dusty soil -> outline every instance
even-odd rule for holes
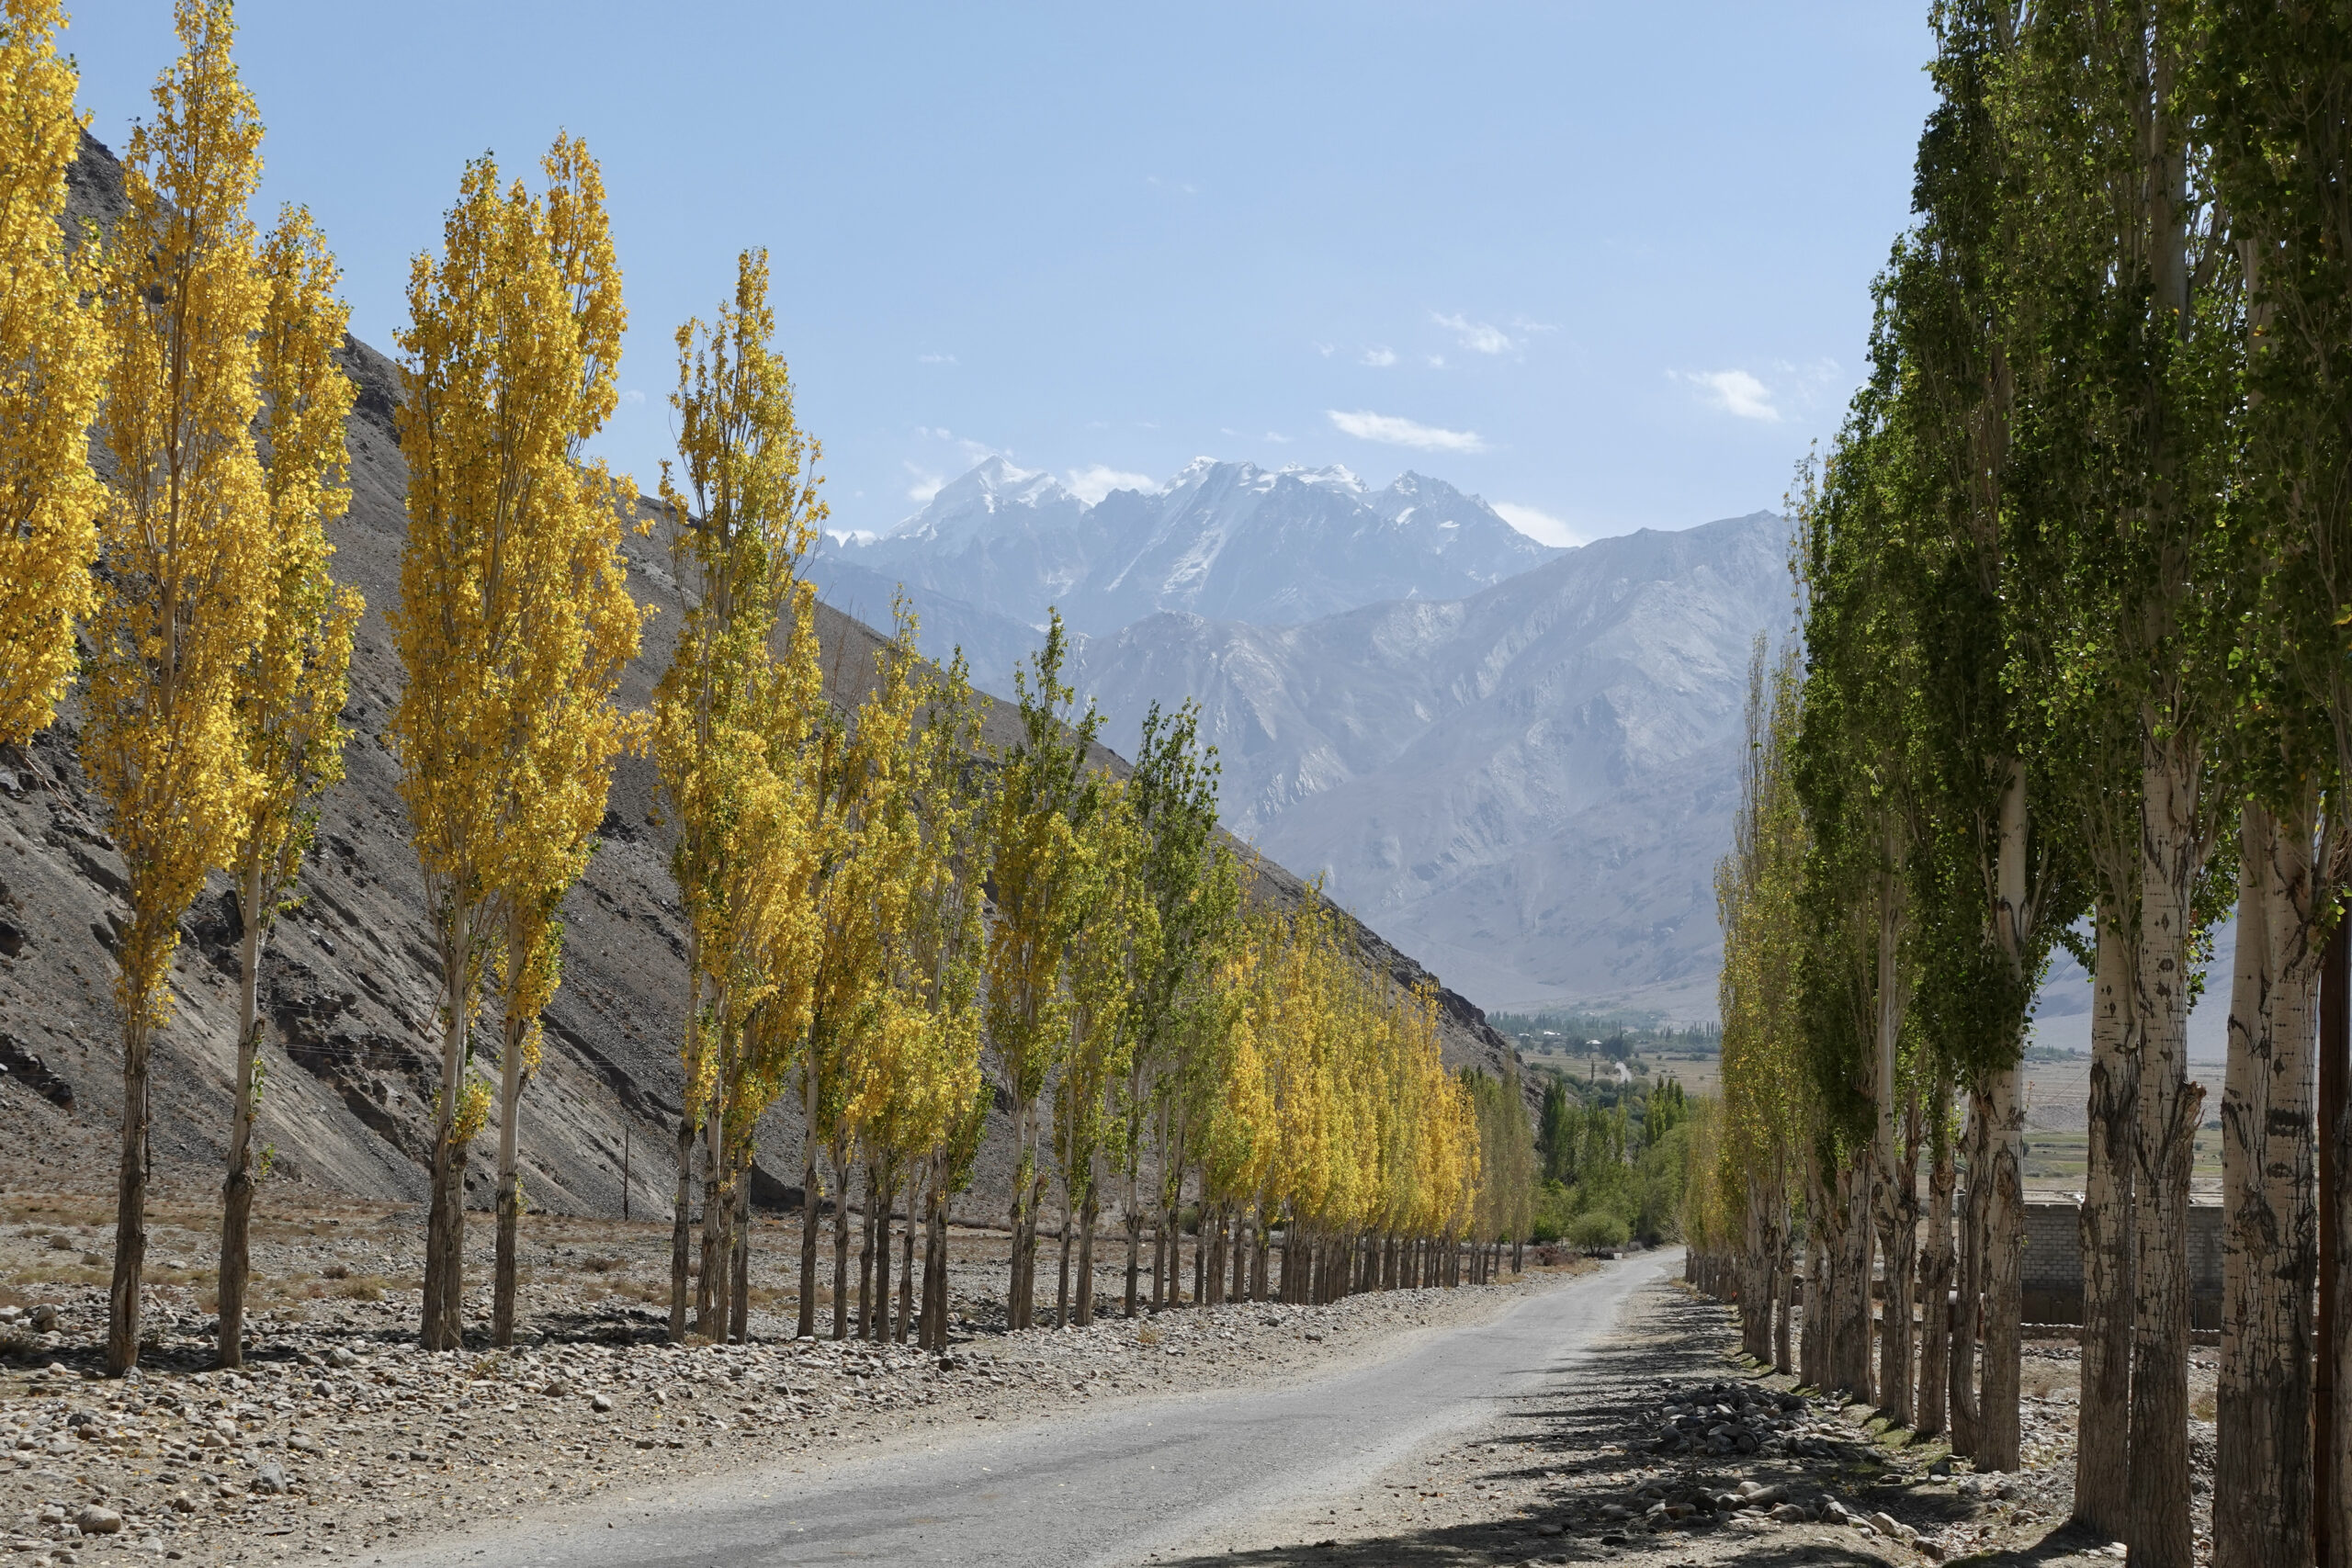
[[[752,1346],[665,1345],[669,1233],[667,1225],[534,1216],[525,1224],[525,1343],[498,1353],[475,1332],[464,1352],[431,1356],[413,1348],[422,1214],[413,1207],[354,1204],[263,1213],[255,1225],[255,1292],[246,1371],[213,1371],[209,1289],[218,1233],[206,1208],[164,1206],[151,1227],[153,1332],[139,1371],[119,1382],[98,1379],[108,1214],[90,1199],[11,1197],[0,1236],[0,1562],[53,1565],[130,1549],[204,1564],[342,1558],[606,1491],[771,1463],[811,1464],[1020,1411],[1299,1378],[1391,1348],[1408,1334],[1499,1312],[1527,1284],[1369,1295],[1321,1309],[1251,1303],[1071,1328],[1003,1332],[1004,1237],[959,1230],[950,1241],[954,1346],[944,1360],[890,1345],[791,1340],[797,1229],[768,1223],[755,1240]],[[490,1226],[469,1226],[469,1316],[487,1318]],[[1105,1266],[1097,1287],[1115,1311],[1120,1280]]]
[[[1611,1562],[1645,1568],[1718,1563],[1917,1564],[1939,1562],[2084,1568],[2121,1561],[2122,1547],[2070,1529],[2075,1347],[2050,1341],[2028,1348],[2025,1466],[2016,1474],[1975,1474],[1939,1440],[1913,1441],[1863,1406],[1851,1406],[1740,1363],[1733,1314],[1676,1284],[1645,1292],[1619,1331],[1590,1357],[1555,1372],[1456,1443],[1405,1460],[1356,1495],[1324,1499],[1312,1514],[1271,1522],[1253,1540],[1161,1560],[1188,1568],[1318,1564],[1340,1568],[1413,1568],[1442,1564]],[[2194,1425],[2200,1561],[2208,1555],[2211,1424]],[[2211,1355],[2192,1373],[2192,1403],[2210,1416]]]

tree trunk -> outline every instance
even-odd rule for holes
[[[501,1040],[501,1079],[493,1284],[492,1343],[500,1348],[513,1348],[517,1307],[520,1190],[519,1157],[519,1099],[523,1086],[523,1038],[528,1021],[515,1017],[510,998]]]
[[[876,1237],[877,1213],[888,1200],[876,1190],[873,1169],[869,1165],[866,1175],[866,1200],[859,1228],[859,1273],[855,1328],[855,1337],[862,1341],[873,1339],[874,1307],[876,1283]]]
[[[1991,1073],[1985,1100],[1988,1111],[1985,1206],[1982,1220],[1984,1259],[1981,1267],[1983,1362],[1973,1457],[1979,1469],[2013,1472],[2018,1468],[2021,1439],[2020,1423],[2024,1224],[2022,1173],[2024,1107],[2017,1067]]]
[[[2189,1308],[2187,1201],[2203,1091],[2186,1077],[2186,1022],[2191,1001],[2187,984],[2192,891],[2199,858],[2196,826],[2198,753],[2186,737],[2157,738],[2152,718],[2143,742],[2142,906],[2137,998],[2142,1043],[2138,1122],[2133,1144],[2135,1280],[2132,1378],[2131,1465],[2132,1508],[2127,1542],[2138,1568],[2188,1568],[2192,1561],[2187,1382]]]
[[[435,1108],[435,1139],[432,1168],[422,1297],[421,1344],[428,1350],[455,1349],[461,1344],[461,1278],[463,1256],[465,1151],[454,1139],[469,1052],[468,1038],[473,999],[469,985],[471,960],[470,911],[454,901],[437,933],[443,973],[444,1036],[441,1082]]]
[[[2352,1067],[2346,1048],[2352,1042],[2352,932],[2340,916],[2329,937],[2323,963],[2318,1045],[2319,1238],[2319,1298],[2313,1398],[2315,1468],[2314,1559],[2320,1568],[2346,1568],[2352,1556],[2352,1415],[2338,1379],[2346,1370],[2342,1290],[2352,1282],[2343,1270],[2347,1234],[2344,1222],[2346,1139],[2352,1130],[2346,1119]]]
[[[2121,1540],[2129,1528],[2130,1421],[2133,1181],[2130,1149],[2137,1115],[2136,985],[2121,913],[2103,900],[2095,916],[2094,1004],[2088,1100],[2086,1193],[2079,1218],[2084,1306],[2078,1404],[2074,1519],[2104,1536]]]
[[[898,1290],[899,1293],[894,1343],[908,1343],[912,1317],[912,1292],[914,1273],[914,1243],[917,1228],[915,1208],[910,1187],[906,1218],[901,1241],[900,1263]]]
[[[802,1222],[796,1337],[812,1340],[816,1336],[816,1322],[819,1235],[820,1221],[820,1168],[814,1138],[804,1134],[804,1170]]]
[[[848,1270],[850,1247],[848,1197],[852,1179],[845,1150],[837,1145],[831,1159],[836,1182],[832,1284],[833,1308],[831,1337],[837,1341],[846,1340],[851,1293]]]
[[[117,1237],[109,1298],[109,1323],[104,1364],[108,1376],[120,1376],[137,1364],[140,1341],[144,1247],[144,1201],[149,1161],[149,1055],[152,1034],[147,1019],[133,1014],[124,1023],[124,1089],[118,1190]]]
[[[218,1280],[218,1356],[221,1368],[243,1366],[243,1326],[250,1263],[250,1218],[255,1186],[251,1148],[254,1113],[254,1073],[261,1039],[261,1022],[258,1006],[258,967],[261,955],[263,874],[258,855],[249,858],[240,891],[241,977],[237,1066],[232,1086],[232,1125],[224,1185],[221,1251]]]
[[[2312,1062],[2319,953],[2314,907],[2313,820],[2310,812],[2272,815],[2250,800],[2242,809],[2239,913],[2222,1119],[2224,1299],[2217,1401],[2217,1457],[2212,1500],[2214,1568],[2256,1568],[2274,1562],[2312,1562],[2312,1328],[2309,1309],[2316,1276],[2316,1217],[2312,1196],[2314,1154]]]
[[[1139,1306],[1141,1214],[1138,1207],[1139,1196],[1136,1172],[1131,1168],[1128,1177],[1126,1201],[1124,1221],[1125,1235],[1125,1263],[1122,1314],[1125,1318],[1132,1319],[1137,1315]]]
[[[1941,1436],[1947,1425],[1949,1357],[1951,1343],[1951,1289],[1953,1272],[1953,1198],[1956,1172],[1948,1125],[1950,1108],[1949,1089],[1939,1086],[1929,1106],[1930,1177],[1926,1244],[1923,1249],[1920,1272],[1922,1315],[1915,1430],[1921,1437]]]
[[[1949,1402],[1948,1418],[1953,1452],[1966,1457],[1974,1454],[1979,1430],[1976,1382],[1977,1345],[1983,1324],[1982,1286],[1984,1269],[1984,1190],[1985,1184],[1985,1099],[1980,1088],[1972,1089],[1961,1147],[1966,1180],[1961,1192],[1956,1258],[1957,1279],[1947,1373]]]
[[[722,1040],[720,1068],[704,1114],[704,1201],[700,1273],[695,1292],[695,1331],[710,1339],[724,1337],[723,1299],[727,1269],[723,1190],[726,1179],[725,1122],[727,1112],[725,1044]]]
[[[732,1240],[728,1337],[730,1343],[748,1344],[748,1280],[751,1235],[751,1213],[747,1181],[741,1188],[734,1218],[730,1226]],[[747,1171],[751,1164],[747,1149],[743,1164]]]
[[[1077,1323],[1082,1327],[1094,1322],[1094,1290],[1093,1241],[1099,1207],[1091,1183],[1082,1204],[1080,1224],[1075,1312]]]
[[[671,1303],[667,1336],[672,1343],[683,1343],[687,1330],[687,1302],[690,1285],[692,1168],[696,1132],[690,1115],[682,1113],[676,1142],[677,1162],[676,1185],[673,1204],[671,1269]]]
[[[892,1212],[894,1195],[886,1186],[872,1202],[877,1215],[868,1227],[875,1239],[874,1281],[876,1304],[869,1336],[875,1341],[887,1342],[890,1339]]]

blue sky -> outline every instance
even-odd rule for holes
[[[389,350],[411,254],[434,244],[465,158],[489,150],[521,172],[562,126],[584,135],[604,164],[631,317],[622,405],[603,448],[649,490],[667,447],[675,324],[725,293],[741,246],[771,247],[780,332],[808,427],[823,439],[833,527],[883,529],[989,451],[1094,490],[1164,477],[1195,456],[1350,467],[1377,483],[1410,466],[1479,492],[1538,534],[1577,537],[1691,524],[1777,503],[1807,445],[1832,429],[1862,359],[1870,280],[1906,213],[1911,146],[1927,106],[1925,2],[1794,5],[608,6],[408,0],[398,7],[248,0],[239,53],[267,126],[266,200],[309,202],[342,258],[358,334]],[[97,136],[118,148],[174,49],[164,0],[83,0],[69,35]]]

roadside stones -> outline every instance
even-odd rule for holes
[[[614,1407],[614,1404],[610,1396],[599,1391],[592,1395],[589,1402],[591,1409],[599,1414],[609,1413]]]
[[[85,1535],[108,1535],[119,1532],[123,1527],[123,1520],[119,1513],[95,1504],[84,1506],[74,1517],[73,1523]]]
[[[290,1481],[283,1466],[273,1460],[264,1464],[257,1472],[252,1483],[252,1490],[261,1495],[282,1495],[290,1489]]]

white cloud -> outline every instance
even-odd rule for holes
[[[1327,410],[1330,423],[1343,434],[1366,440],[1430,451],[1466,454],[1486,451],[1487,444],[1475,432],[1456,431],[1423,424],[1410,419],[1363,411],[1351,412]]]
[[[1749,372],[1736,368],[1705,372],[1668,372],[1671,377],[1699,389],[1713,406],[1736,417],[1765,423],[1778,423],[1782,416],[1773,402],[1771,390]]]
[[[956,366],[960,363],[953,354],[926,353],[918,356],[918,363],[929,365]]]
[[[1398,357],[1393,350],[1385,346],[1366,347],[1361,354],[1359,363],[1366,367],[1385,367],[1395,366]]]
[[[1294,437],[1276,432],[1269,431],[1261,438],[1268,442],[1278,445],[1287,445],[1293,443]]]
[[[1461,314],[1432,313],[1432,321],[1455,333],[1463,346],[1477,353],[1487,355],[1500,355],[1510,351],[1514,346],[1511,339],[1498,329],[1488,323],[1473,321]]]
[[[1328,358],[1333,355],[1336,351],[1336,344],[1318,341],[1311,344],[1321,356]]]
[[[915,479],[906,492],[909,499],[920,504],[927,504],[946,482],[945,476],[927,470],[910,461],[903,465]]]
[[[1430,368],[1445,368],[1446,362],[1443,355],[1430,354],[1426,356],[1426,363]]]
[[[1515,529],[1543,544],[1565,547],[1578,546],[1585,541],[1563,520],[1533,507],[1501,502],[1490,502],[1494,511]]]
[[[643,404],[646,400],[645,394],[640,390],[632,389],[622,391],[620,401],[626,406],[636,406]]]
[[[1088,505],[1096,504],[1114,490],[1149,491],[1157,484],[1148,475],[1114,469],[1106,465],[1097,464],[1071,471],[1068,479],[1067,489]]]

